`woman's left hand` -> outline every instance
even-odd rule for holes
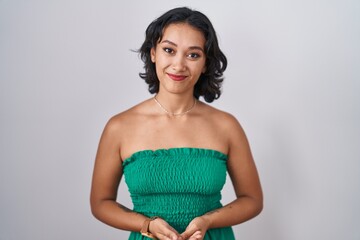
[[[184,240],[202,240],[204,237],[209,226],[209,222],[203,217],[196,217],[190,222],[185,231],[181,235]]]

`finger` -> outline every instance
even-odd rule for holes
[[[159,233],[160,234],[164,237],[166,237],[163,239],[170,240],[181,240],[181,237],[179,233],[173,228],[169,225],[165,226],[163,226],[158,230],[160,230]]]
[[[176,231],[175,229],[171,228],[166,228],[162,229],[162,230],[161,234],[166,237],[170,240],[180,240],[180,236]]]
[[[203,237],[201,231],[197,231],[188,239],[191,240],[196,240],[204,238]]]
[[[195,237],[193,236],[188,239],[189,240],[200,240],[203,238],[201,236]]]
[[[166,236],[163,235],[159,233],[160,234],[156,234],[156,239],[163,240],[172,240],[170,239]]]
[[[186,231],[180,235],[184,238],[182,239],[186,239],[193,240],[202,239],[203,235],[199,230],[194,232],[192,231],[188,231],[188,230]]]
[[[180,236],[178,232],[166,222],[162,219],[155,219],[154,221],[150,222],[149,229],[150,233],[151,231],[155,236],[161,240],[176,240],[180,239]]]
[[[181,234],[181,237],[184,239],[188,239],[193,235],[194,231],[193,229],[186,229],[186,231]]]
[[[158,235],[157,233],[157,238],[159,238],[161,240],[181,240],[183,239],[175,235],[170,236],[165,234],[159,233]]]
[[[187,240],[198,240],[202,238],[198,237],[200,238],[196,237],[192,237],[194,236],[191,237]]]

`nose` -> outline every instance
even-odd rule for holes
[[[186,61],[185,57],[184,57],[179,54],[180,55],[177,55],[173,57],[172,68],[175,71],[181,71],[185,70],[186,66]]]

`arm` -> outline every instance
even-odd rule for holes
[[[230,131],[230,139],[228,159],[227,165],[229,174],[236,194],[236,199],[217,211],[211,212],[205,215],[210,223],[209,228],[215,228],[236,225],[251,219],[256,216],[262,211],[263,205],[263,198],[260,181],[247,138],[240,124],[237,121],[232,124],[232,131]]]
[[[123,174],[122,163],[120,155],[120,138],[122,130],[119,120],[111,119],[105,127],[100,140],[96,157],[93,175],[90,198],[90,202],[92,214],[99,220],[106,224],[119,229],[137,232],[141,230],[143,224],[148,217],[130,210],[124,206],[116,202],[117,192],[119,184]],[[152,233],[160,239],[173,239],[177,240],[180,235],[162,219],[157,219],[150,222],[149,229]]]
[[[201,236],[203,237],[207,229],[213,228],[217,228],[236,225],[246,221],[256,216],[262,211],[263,205],[263,199],[260,181],[247,138],[242,128],[235,118],[230,117],[230,122],[226,124],[227,126],[226,131],[229,135],[229,148],[227,166],[229,175],[231,179],[236,195],[236,199],[222,208],[210,212],[200,217],[194,219],[189,225],[187,229],[182,235],[185,239],[203,239],[201,238],[195,238],[196,232],[202,232]]]
[[[113,118],[106,125],[101,137],[96,156],[93,174],[90,198],[90,202],[92,214],[99,220],[113,227],[125,230],[134,231],[140,231],[142,224],[146,219],[146,217],[136,213],[116,202],[117,192],[118,187],[123,174],[121,158],[120,157],[120,146],[119,131],[121,130],[119,125]]]

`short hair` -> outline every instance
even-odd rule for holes
[[[206,67],[206,71],[202,73],[194,87],[194,96],[197,100],[201,95],[206,102],[212,102],[220,97],[221,93],[221,87],[223,80],[223,73],[227,66],[227,59],[223,52],[220,49],[215,31],[212,24],[208,18],[201,12],[184,7],[180,7],[169,10],[151,23],[147,28],[145,34],[145,40],[138,52],[144,64],[145,73],[139,73],[139,76],[149,85],[148,89],[151,94],[158,93],[159,89],[159,81],[156,72],[155,64],[151,60],[151,49],[157,45],[162,38],[165,29],[168,25],[176,23],[186,23],[199,30],[203,33],[206,41],[205,43]]]

